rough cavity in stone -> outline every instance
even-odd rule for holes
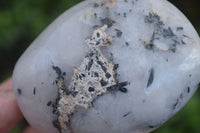
[[[107,35],[105,31],[108,26],[104,25],[103,27],[96,29],[91,37],[87,40],[87,44],[92,50],[84,57],[83,61],[79,67],[74,68],[74,74],[71,80],[69,87],[66,86],[64,82],[64,77],[62,76],[62,72],[58,66],[53,66],[53,68],[56,72],[58,76],[56,82],[59,92],[57,100],[56,107],[58,119],[54,121],[54,125],[60,132],[65,133],[70,129],[70,117],[80,108],[84,108],[86,109],[92,106],[92,102],[99,96],[103,95],[104,93],[108,93],[120,90],[121,92],[125,92],[128,90],[124,87],[129,83],[125,82],[120,84],[116,79],[116,73],[115,64],[110,62],[105,58],[101,52],[100,47],[104,46],[108,46],[112,42],[112,38]]]

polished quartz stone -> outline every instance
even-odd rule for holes
[[[25,117],[31,126],[48,133],[139,133],[144,133],[149,132],[159,127],[183,107],[191,97],[198,87],[200,80],[200,40],[197,33],[191,24],[180,11],[166,0],[86,0],[64,13],[53,22],[30,46],[24,53],[18,61],[15,67],[13,75],[13,83],[18,103]]]

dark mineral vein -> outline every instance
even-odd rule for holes
[[[19,96],[20,95],[22,94],[22,90],[18,88],[17,91]]]
[[[63,90],[65,93],[65,94],[69,95],[70,94],[70,90],[66,87],[64,81],[64,77],[63,77],[61,69],[57,66],[52,66],[52,68],[56,71],[57,75],[57,79],[55,81],[59,89]]]
[[[33,92],[34,96],[36,93],[36,87],[34,87]]]
[[[121,37],[122,35],[122,31],[118,30],[120,29],[115,29],[116,33],[116,34],[117,37]]]
[[[59,118],[60,112],[58,111],[59,103],[60,98],[61,100],[61,95],[59,90],[63,90],[66,89],[64,82],[64,77],[62,76],[62,72],[60,68],[57,66],[52,66],[53,70],[56,72],[57,76],[56,80],[55,80],[58,90],[58,95],[54,103],[52,103],[48,102],[47,105],[47,106],[51,106],[49,105],[52,104],[53,110],[53,112],[51,112],[57,116],[57,117],[56,119],[52,121],[53,126],[58,129],[59,132],[61,133],[62,129],[61,124],[60,126]]]
[[[118,83],[112,86],[107,87],[107,91],[111,91],[122,90],[122,88],[128,85],[130,83],[127,81],[119,83]]]
[[[126,117],[131,114],[131,112],[127,112],[127,113],[122,116],[125,117]]]
[[[156,39],[157,40],[160,40],[161,38],[169,42],[168,45],[169,46],[168,51],[172,51],[174,54],[176,51],[177,45],[181,45],[180,44],[184,45],[186,44],[182,39],[182,38],[175,34],[174,33],[171,27],[166,27],[163,21],[162,21],[160,16],[155,13],[150,13],[144,17],[144,22],[150,24],[154,27],[154,29],[153,33],[149,42],[147,42],[145,47],[150,50],[150,49],[154,49],[157,48],[154,43]],[[177,27],[176,31],[177,30],[182,31],[183,29],[183,27]],[[159,47],[158,49],[160,49]]]
[[[110,27],[115,23],[117,23],[115,21],[110,18],[106,17],[107,18],[101,19],[102,26],[103,25],[108,25],[106,26]]]
[[[147,87],[149,87],[152,83],[154,79],[154,70],[153,67],[150,71],[150,73],[147,84]]]

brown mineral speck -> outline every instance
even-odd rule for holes
[[[107,4],[109,4],[111,6],[115,6],[116,5],[116,1],[114,0],[107,0],[103,1]]]

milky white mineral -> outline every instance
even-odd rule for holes
[[[25,117],[30,124],[32,126],[47,133],[146,133],[151,131],[160,126],[182,108],[194,93],[197,88],[200,81],[200,39],[193,27],[183,14],[166,0],[86,0],[63,14],[50,25],[31,45],[25,52],[16,64],[13,76],[14,87],[18,103]]]

